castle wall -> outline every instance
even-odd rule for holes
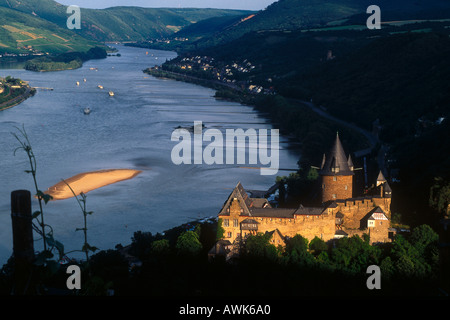
[[[390,208],[391,198],[371,198],[367,199],[355,200],[351,199],[340,202],[337,202],[337,208],[332,209],[335,214],[339,210],[344,216],[343,221],[343,226],[349,229],[361,228],[366,226],[361,226],[361,221],[367,214],[378,206],[384,211],[389,220],[391,216]]]
[[[312,215],[308,216],[304,215],[296,215],[295,218],[280,218],[256,217],[240,216],[230,212],[230,216],[219,216],[223,221],[222,225],[225,231],[224,238],[232,243],[238,235],[245,236],[246,234],[259,232],[263,233],[272,231],[278,229],[283,236],[293,237],[298,234],[304,237],[310,241],[316,236],[326,241],[333,239],[335,232],[335,215],[333,214]],[[247,219],[252,219],[257,222],[258,229],[256,232],[247,230],[240,230],[241,222]]]

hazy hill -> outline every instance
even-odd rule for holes
[[[150,38],[165,37],[170,35],[184,27],[201,20],[213,17],[242,14],[247,11],[219,9],[162,8],[119,7],[113,7],[104,9],[87,9],[81,8],[81,30],[76,30],[77,33],[91,40],[104,41],[138,41]],[[9,8],[36,16],[57,24],[61,27],[66,28],[66,22],[69,15],[66,13],[67,7],[52,0],[0,0],[0,6]]]

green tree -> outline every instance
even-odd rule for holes
[[[199,254],[202,249],[202,245],[199,240],[199,236],[197,232],[193,231],[185,231],[177,238],[176,247],[179,253],[189,255],[195,255]]]
[[[307,177],[306,177],[308,181],[316,181],[319,177],[319,175],[317,169],[313,168],[310,168],[307,174]]]
[[[162,239],[160,240],[156,240],[152,242],[151,247],[151,252],[152,254],[161,255],[165,255],[169,253],[170,252],[170,248],[169,241],[166,239]]]
[[[395,272],[395,268],[394,264],[392,260],[388,255],[387,257],[383,259],[380,265],[381,273],[382,276],[387,279],[391,279]]]
[[[430,195],[429,202],[430,206],[440,213],[442,214],[449,215],[450,211],[450,182],[446,181],[443,178],[439,177],[434,179],[434,184],[430,190]]]
[[[264,259],[273,260],[271,261],[277,260],[278,256],[278,251],[276,247],[272,244],[270,242],[271,235],[268,233],[263,234],[259,233],[257,234],[248,236],[245,242],[244,255],[251,258]]]
[[[225,231],[222,225],[223,225],[223,219],[219,218],[217,224],[217,231],[216,240],[219,240],[223,238],[224,236]]]
[[[309,253],[308,248],[308,240],[300,235],[298,234],[293,237],[287,241],[286,246],[285,254],[287,255],[289,262],[298,264],[305,265],[313,263],[313,256]]]
[[[413,229],[411,233],[410,240],[411,244],[418,250],[420,255],[424,255],[427,248],[431,245],[436,245],[439,239],[439,235],[428,225],[424,224]]]
[[[404,277],[409,278],[413,276],[415,272],[415,268],[414,263],[411,259],[411,258],[406,255],[402,255],[396,262],[395,265],[396,269],[399,274],[399,275]]]
[[[331,250],[331,258],[337,267],[342,266],[346,269],[353,272],[360,272],[366,269],[368,265],[374,264],[378,265],[381,254],[381,249],[375,246],[371,246],[369,240],[368,236],[364,235],[362,238],[357,235],[347,238],[343,238],[336,242],[336,247]]]
[[[313,238],[309,244],[309,249],[312,254],[317,257],[322,251],[324,251],[328,250],[328,247],[324,240],[321,239],[316,236],[317,237]]]

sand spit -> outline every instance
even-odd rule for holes
[[[54,200],[61,200],[73,197],[75,196],[67,185],[68,183],[77,196],[82,192],[86,194],[90,191],[112,184],[125,180],[131,179],[138,175],[142,171],[129,169],[106,169],[97,171],[81,173],[58,183],[48,189],[45,193],[51,195]]]

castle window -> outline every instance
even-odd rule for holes
[[[333,181],[337,181],[337,177],[335,176],[333,176]]]
[[[224,219],[223,223],[225,227],[228,227],[229,225],[229,220],[228,219]]]
[[[232,237],[232,233],[230,232],[228,232],[227,235],[228,238],[231,238]]]
[[[348,190],[348,186],[346,184],[344,189],[347,190]]]
[[[336,194],[332,194],[332,198],[335,199],[336,199],[337,195],[336,197]]]
[[[234,227],[238,227],[238,219],[234,219],[233,221],[233,225]]]

